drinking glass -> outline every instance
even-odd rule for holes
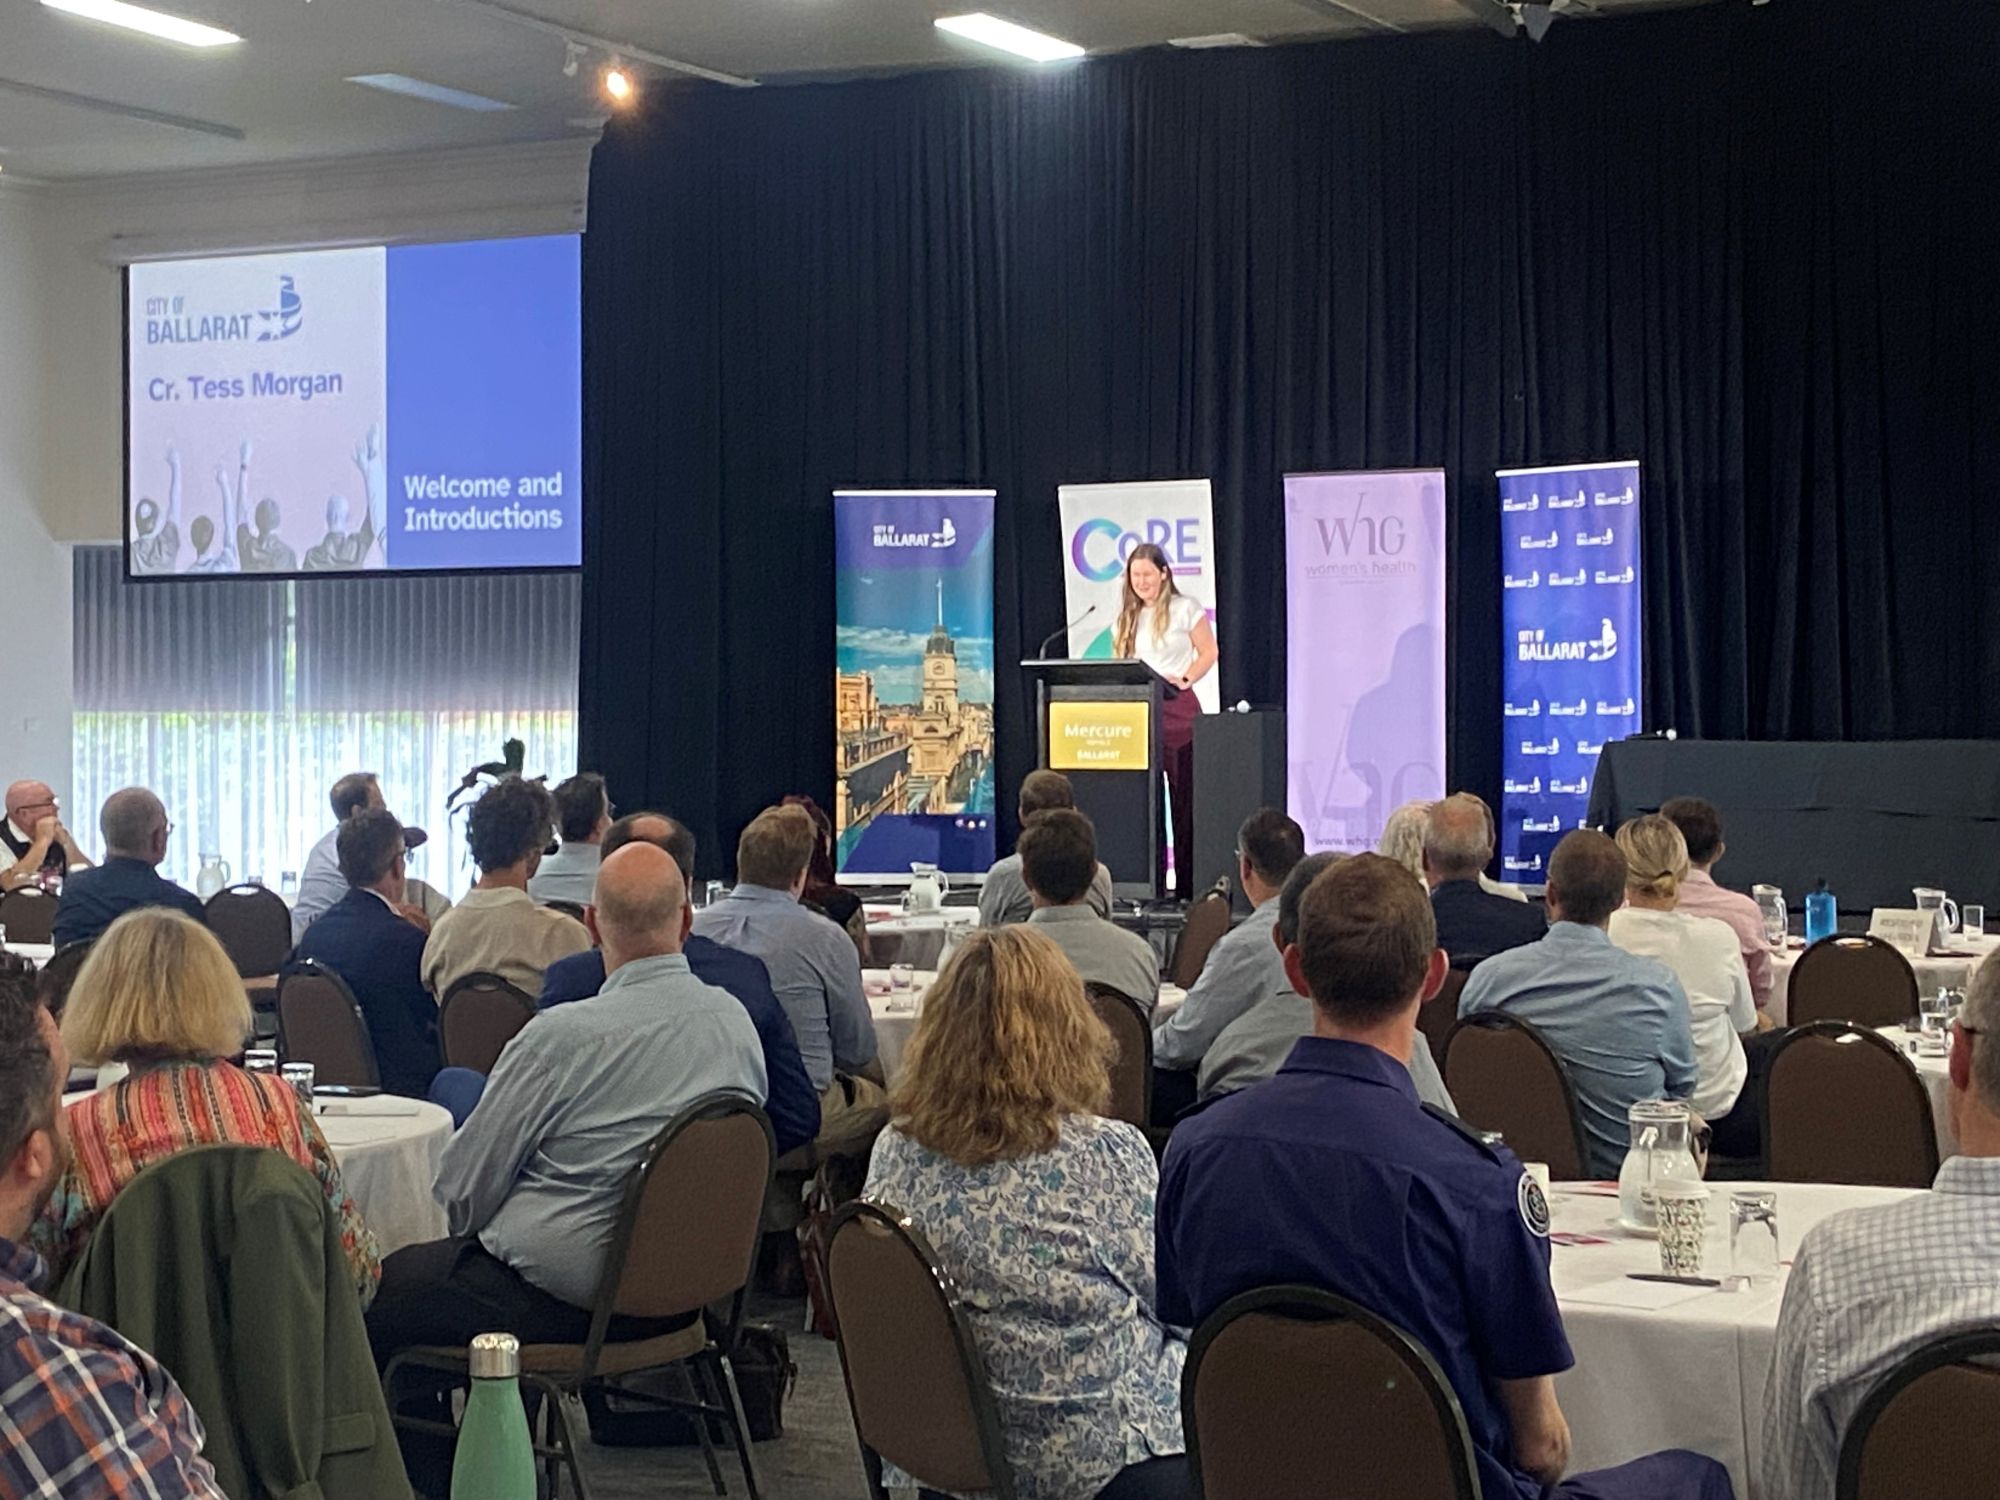
[[[290,870],[281,871],[279,894],[289,905],[295,902],[299,892],[299,882],[297,873]]]
[[[1730,1203],[1730,1242],[1733,1275],[1740,1280],[1751,1283],[1775,1281],[1779,1270],[1779,1236],[1776,1212],[1776,1193],[1769,1190],[1747,1189],[1732,1192]]]
[[[298,1096],[303,1110],[309,1114],[313,1111],[316,1070],[315,1065],[309,1062],[286,1062],[281,1065],[280,1072],[283,1079],[292,1086]]]
[[[1980,940],[1985,936],[1985,916],[1983,904],[1964,904],[1961,909],[1961,931],[1968,940]]]
[[[914,971],[913,966],[907,963],[895,963],[890,966],[890,985],[893,992],[906,992],[912,988]]]
[[[244,1070],[250,1073],[264,1073],[280,1077],[279,1054],[275,1049],[263,1048],[250,1048],[244,1052]]]
[[[1659,1250],[1662,1274],[1675,1277],[1697,1277],[1701,1275],[1705,1256],[1710,1190],[1702,1183],[1677,1182],[1658,1186],[1653,1194],[1658,1220]]]
[[[717,880],[710,880],[705,884],[704,906],[712,906],[722,899],[725,893],[725,887],[724,882]]]

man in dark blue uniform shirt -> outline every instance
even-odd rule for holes
[[[1436,996],[1448,969],[1426,892],[1402,865],[1364,854],[1335,864],[1316,878],[1303,899],[1297,942],[1284,953],[1287,975],[1314,1003],[1315,1033],[1301,1040],[1276,1078],[1222,1100],[1177,1127],[1163,1165],[1156,1222],[1160,1314],[1168,1323],[1195,1326],[1234,1294],[1287,1282],[1320,1286],[1360,1303],[1416,1338],[1438,1362],[1463,1407],[1486,1500],[1728,1500],[1732,1487],[1722,1466],[1692,1453],[1670,1452],[1562,1482],[1570,1441],[1551,1378],[1574,1363],[1549,1280],[1548,1209],[1539,1189],[1505,1148],[1489,1148],[1459,1122],[1419,1105],[1408,1069],[1419,1005]]]
[[[383,1089],[422,1099],[439,1069],[438,1006],[422,981],[421,962],[428,934],[428,919],[406,903],[404,829],[392,813],[380,807],[353,812],[339,827],[335,845],[338,868],[350,889],[307,928],[290,957],[294,960],[314,960],[335,972],[349,987],[366,1020]]]
[[[105,802],[99,817],[107,857],[99,868],[76,871],[65,881],[54,918],[52,938],[56,947],[97,938],[125,911],[164,905],[203,922],[204,904],[192,893],[159,875],[157,867],[164,859],[172,826],[160,801],[150,790],[134,787],[114,792]]]
[[[705,938],[689,935],[682,950],[695,977],[728,992],[744,1006],[759,1036],[766,1066],[768,1090],[766,1106],[779,1156],[817,1138],[820,1126],[819,1098],[804,1068],[790,1022],[778,1000],[763,961]],[[693,888],[694,837],[682,824],[657,812],[635,812],[619,819],[605,832],[600,859],[607,859],[627,842],[654,843],[675,859],[690,892]],[[595,996],[605,981],[602,951],[594,948],[555,962],[546,970],[538,1006],[542,1009]]]

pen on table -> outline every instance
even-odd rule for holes
[[[1627,1279],[1644,1282],[1651,1282],[1715,1288],[1722,1285],[1719,1279],[1691,1276],[1682,1276],[1659,1273],[1628,1273]]]

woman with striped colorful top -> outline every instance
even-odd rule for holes
[[[277,1149],[315,1175],[332,1207],[362,1304],[372,1301],[380,1271],[377,1247],[344,1185],[328,1144],[290,1085],[273,1076],[248,1074],[227,1060],[240,1053],[253,1025],[247,993],[220,944],[206,929],[178,911],[150,907],[125,914],[98,939],[78,975],[61,1024],[70,1055],[84,1063],[122,1062],[130,1075],[69,1105],[65,1124],[73,1159],[30,1238],[60,1279],[120,1190],[146,1168],[191,1147],[216,1144],[262,1145]]]

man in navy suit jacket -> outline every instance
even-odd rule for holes
[[[1430,812],[1423,849],[1424,872],[1430,887],[1439,947],[1448,952],[1451,968],[1468,971],[1492,955],[1542,940],[1549,927],[1544,913],[1534,905],[1483,890],[1479,876],[1494,852],[1490,816],[1483,801],[1466,793],[1444,798]]]
[[[776,1149],[780,1156],[817,1138],[820,1126],[819,1100],[801,1060],[794,1033],[761,960],[705,938],[690,935],[682,950],[695,977],[728,992],[744,1006],[757,1032],[764,1054],[768,1084],[766,1111],[772,1125]],[[601,859],[607,859],[627,842],[649,842],[666,851],[679,866],[692,891],[695,838],[682,824],[659,813],[637,812],[617,820],[602,840]],[[595,996],[605,981],[603,953],[595,948],[557,961],[545,973],[539,1004],[542,1009]]]
[[[66,879],[54,916],[52,940],[57,947],[98,938],[118,917],[131,910],[161,905],[179,910],[199,923],[205,920],[204,904],[191,892],[159,875],[157,867],[164,860],[172,826],[158,797],[144,788],[125,788],[110,795],[100,812],[100,826],[107,854],[102,867],[77,871]]]
[[[338,974],[351,990],[367,1022],[383,1088],[395,1094],[424,1098],[439,1067],[438,1007],[421,980],[421,961],[429,930],[420,913],[405,904],[405,845],[400,822],[383,808],[354,812],[337,832],[336,849],[339,868],[350,889],[306,930],[290,960],[313,960]]]

